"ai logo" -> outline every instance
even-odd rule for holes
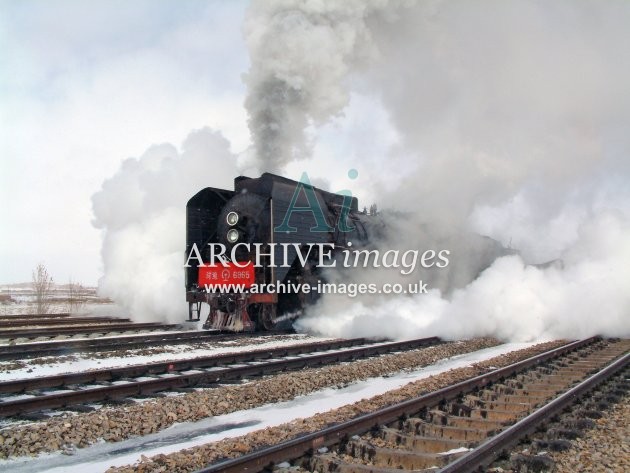
[[[289,225],[290,218],[294,212],[310,212],[312,213],[316,223],[310,230],[313,232],[331,232],[335,230],[327,222],[324,213],[318,200],[314,189],[310,181],[306,172],[304,172],[301,177],[296,187],[282,223],[274,228],[274,232],[290,233],[297,232],[297,228]],[[351,208],[352,194],[350,190],[341,190],[336,193],[344,196],[341,211],[338,218],[337,226],[340,232],[349,232],[354,230],[354,226],[349,226],[347,222],[347,218]],[[297,202],[301,192],[304,192],[308,205],[304,206],[297,206]],[[356,179],[358,176],[358,172],[355,168],[348,171],[349,179]]]

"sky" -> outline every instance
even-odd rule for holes
[[[244,37],[244,24],[248,1],[93,1],[57,0],[49,2],[0,0],[0,52],[4,66],[0,71],[0,284],[31,281],[34,266],[42,262],[57,283],[72,281],[94,286],[103,275],[102,248],[105,231],[96,225],[92,199],[128,158],[140,159],[153,145],[170,144],[180,151],[190,133],[206,128],[220,132],[229,142],[230,152],[251,160],[251,141],[244,104],[246,93],[244,77],[251,65]],[[397,172],[381,158],[398,137],[377,98],[353,90],[351,105],[317,129],[317,142],[311,150],[314,159],[291,162],[282,173],[297,180],[306,170],[315,184],[335,190],[351,189],[368,207],[371,203],[366,173],[352,183],[346,173],[360,162],[373,167],[375,176],[395,187]],[[209,176],[203,184],[219,186],[216,176]],[[189,197],[198,191],[200,186],[190,185]],[[228,188],[231,182],[223,178],[218,181]],[[239,168],[248,171],[246,163]],[[333,167],[335,176],[328,177]]]
[[[100,231],[94,227],[91,198],[126,158],[140,156],[149,146],[167,142],[179,147],[191,131],[207,127],[220,130],[236,153],[250,146],[244,106],[244,87],[241,77],[249,62],[241,31],[246,1],[71,1],[0,1],[0,9],[0,135],[0,284],[30,281],[32,269],[42,261],[57,282],[75,281],[94,286],[102,272]]]

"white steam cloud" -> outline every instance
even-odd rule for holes
[[[288,163],[310,156],[317,127],[344,114],[354,92],[381,104],[399,141],[383,159],[393,156],[401,179],[395,193],[352,156],[363,181],[373,183],[369,198],[383,208],[414,212],[395,233],[404,237],[395,246],[407,249],[454,248],[448,272],[423,274],[433,291],[417,296],[326,297],[299,322],[300,328],[328,335],[407,337],[433,334],[451,338],[489,334],[512,340],[530,340],[542,337],[575,337],[596,334],[630,336],[630,104],[630,28],[630,3],[610,0],[498,1],[277,0],[252,2],[243,28],[250,52],[251,68],[244,77],[248,90],[246,101],[256,167],[262,171],[282,171]],[[94,198],[95,223],[104,230],[102,292],[122,303],[135,315],[181,321],[183,312],[184,204],[196,191],[206,186],[229,187],[238,170],[227,142],[219,135],[206,130],[191,134],[179,153],[171,144],[151,148],[141,158],[127,160]],[[500,257],[471,283],[471,279],[500,252],[474,234],[489,236],[520,254]],[[392,282],[391,275],[381,271],[350,274],[356,280]],[[562,264],[541,268],[530,265],[561,258]]]
[[[395,193],[387,192],[387,182],[370,193],[384,207],[415,212],[401,232],[409,248],[434,248],[434,242],[447,241],[470,252],[453,258],[452,265],[468,269],[478,247],[467,235],[472,231],[489,236],[522,255],[501,258],[470,285],[444,285],[437,274],[433,285],[448,290],[415,297],[385,297],[379,303],[372,297],[348,306],[348,297],[326,297],[298,326],[329,335],[389,335],[398,337],[425,334],[453,337],[492,334],[507,339],[530,339],[542,336],[576,336],[595,333],[630,335],[628,224],[630,217],[630,96],[626,92],[630,77],[630,3],[611,1],[483,1],[428,1],[418,2],[262,2],[252,7],[247,29],[253,57],[248,77],[250,125],[262,166],[274,169],[303,154],[308,127],[341,112],[348,102],[348,91],[356,88],[380,101],[401,139],[391,154],[403,158],[402,179]],[[391,281],[391,273],[353,274],[355,280]],[[542,269],[528,265],[561,258],[565,264]]]
[[[223,136],[206,128],[189,134],[180,151],[170,144],[152,146],[139,158],[129,158],[123,162],[119,171],[103,183],[102,190],[93,196],[94,224],[103,229],[104,237],[102,252],[104,275],[99,282],[99,292],[124,307],[136,321],[161,320],[179,323],[186,318],[187,310],[184,294],[185,209],[187,200],[197,191],[209,186],[229,188],[236,173],[236,158],[229,150],[229,144]]]
[[[563,267],[552,265],[544,269],[525,265],[521,257],[515,255],[502,257],[465,288],[456,290],[446,299],[438,289],[430,290],[428,294],[403,297],[384,296],[359,299],[350,303],[347,296],[336,295],[324,298],[311,315],[298,321],[298,326],[302,329],[331,336],[383,336],[400,339],[437,335],[448,339],[492,335],[506,340],[527,341],[543,338],[577,338],[598,334],[615,337],[630,335],[628,316],[630,309],[630,223],[616,212],[606,212],[580,228],[578,241],[562,255]]]

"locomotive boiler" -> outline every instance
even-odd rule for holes
[[[297,182],[274,174],[266,173],[257,178],[237,177],[234,181],[234,191],[207,187],[188,200],[186,211],[186,299],[189,305],[189,321],[199,321],[206,310],[208,314],[203,325],[205,329],[240,331],[270,330],[298,316],[306,305],[313,303],[318,296],[316,291],[281,291],[277,289],[305,285],[314,286],[322,277],[322,261],[331,258],[351,245],[355,248],[368,245],[371,234],[377,231],[378,224],[373,212],[359,211],[357,198],[344,193],[331,193],[312,186],[306,177]]]

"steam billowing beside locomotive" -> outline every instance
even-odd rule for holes
[[[322,261],[332,259],[351,242],[352,248],[366,246],[383,225],[375,212],[359,212],[357,199],[348,195],[330,193],[314,187],[306,182],[298,182],[265,172],[260,178],[236,177],[233,190],[205,188],[187,202],[186,299],[189,304],[189,321],[199,321],[206,304],[210,309],[203,328],[209,329],[245,331],[268,330],[300,314],[303,308],[318,296],[317,292],[289,291],[254,291],[247,288],[276,287],[293,283],[315,286],[321,278]],[[242,290],[236,290],[226,284],[240,285]]]

